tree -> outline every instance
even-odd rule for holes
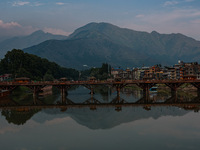
[[[60,66],[54,62],[51,62],[46,59],[38,57],[38,56],[26,53],[25,53],[21,50],[17,50],[15,49],[11,51],[8,51],[6,55],[5,54],[5,58],[0,61],[0,74],[3,74],[7,73],[11,74],[15,77],[28,77],[34,80],[43,79],[48,80],[52,80],[55,78],[57,78],[58,79],[62,77],[66,77],[72,79],[78,79],[79,75],[79,73],[77,70],[69,68],[64,68]]]
[[[55,78],[51,75],[53,74],[50,74],[46,73],[43,78],[45,82],[46,81],[53,81],[54,79]]]

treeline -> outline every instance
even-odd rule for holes
[[[33,80],[45,80],[49,81],[63,77],[65,77],[71,80],[77,80],[79,77],[79,71],[75,70],[76,69],[66,68],[62,67],[57,64],[53,62],[48,61],[47,59],[41,58],[35,55],[25,53],[21,50],[13,49],[12,51],[8,51],[6,55],[5,54],[5,58],[0,61],[0,74],[12,74],[13,78],[20,77],[28,77],[32,79]]]
[[[94,77],[99,80],[105,80],[109,78],[110,78],[111,66],[109,64],[105,63],[104,62],[100,68],[93,68],[86,70],[82,71],[81,74],[81,78],[84,80],[88,79],[86,78],[89,77]]]

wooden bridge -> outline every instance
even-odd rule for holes
[[[30,81],[16,82],[18,81],[8,82],[0,82],[0,89],[5,90],[13,91],[16,88],[20,86],[25,86],[32,90],[33,94],[33,97],[37,97],[37,96],[41,89],[45,87],[46,86],[53,86],[58,88],[61,92],[62,98],[65,98],[68,90],[69,89],[74,86],[83,86],[87,88],[91,91],[91,96],[93,96],[94,92],[94,88],[101,85],[105,86],[109,86],[115,88],[117,92],[117,96],[120,96],[120,90],[126,86],[132,85],[136,85],[142,89],[143,89],[144,96],[145,95],[149,95],[149,89],[157,84],[163,84],[167,86],[171,89],[172,94],[176,92],[179,87],[185,83],[188,83],[192,85],[197,88],[198,93],[200,93],[200,80],[148,80],[133,80],[113,81],[98,81],[95,80],[91,81],[37,81],[39,82]]]

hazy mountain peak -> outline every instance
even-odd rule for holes
[[[7,51],[14,49],[20,49],[32,46],[38,44],[47,40],[55,39],[58,40],[62,40],[67,39],[67,36],[59,35],[55,35],[48,33],[43,32],[45,31],[39,30],[38,30],[27,36],[19,37],[15,37],[5,40],[0,43],[0,58],[1,58],[5,55]]]
[[[84,29],[90,29],[88,30],[98,29],[111,28],[115,28],[113,27],[118,28],[120,28],[116,26],[109,23],[103,22],[98,23],[94,22],[90,23],[89,23],[84,26],[77,29],[77,30]]]
[[[38,30],[34,32],[30,35],[35,34],[44,34],[44,31],[40,30]]]
[[[156,31],[152,31],[151,34],[155,35],[160,34]]]
[[[63,66],[77,68],[81,68],[85,64],[91,64],[94,66],[100,66],[104,62],[109,62],[112,66],[137,67],[143,64],[150,66],[155,64],[170,65],[175,64],[177,60],[190,61],[198,61],[200,58],[200,42],[188,37],[181,34],[174,33],[172,34],[161,34],[155,31],[150,33],[146,32],[136,31],[129,29],[121,28],[111,24],[101,22],[103,23],[90,23],[74,31],[74,33],[70,35],[68,39],[64,41],[47,41],[33,47],[26,48],[25,51],[48,59],[56,62]]]
[[[51,33],[45,32],[42,30],[38,30],[29,35],[27,36],[47,36],[51,37],[52,35],[52,37],[56,36],[60,36],[60,37],[63,35],[56,35]],[[63,36],[63,38],[68,38],[65,36]]]
[[[70,35],[70,38],[81,38],[87,36],[85,37],[90,37],[91,34],[93,39],[95,33],[98,37],[101,33],[101,35],[105,34],[107,35],[114,31],[120,30],[120,28],[116,26],[109,23],[104,23],[106,22],[97,23],[93,22],[91,23],[84,25],[86,26],[81,27],[74,31],[75,32]]]

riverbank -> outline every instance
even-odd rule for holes
[[[186,84],[184,84],[177,89],[179,91],[191,92],[190,91],[196,92],[197,90],[197,88],[190,84],[184,83]],[[170,91],[170,88],[168,86],[161,84],[159,84],[155,86],[159,87],[157,89],[157,91],[159,91],[163,90]],[[124,88],[128,88],[136,90],[143,90],[141,88],[136,85],[131,85],[127,86]]]

